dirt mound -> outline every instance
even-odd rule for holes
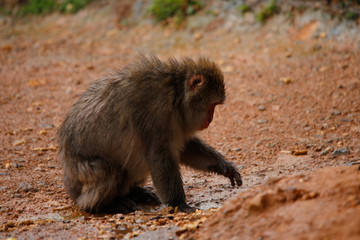
[[[235,239],[241,237],[241,239],[360,239],[360,168],[356,166],[325,169],[311,174],[281,177],[269,180],[265,185],[259,186],[241,194],[227,203],[212,217],[204,224],[194,236],[197,239]]]

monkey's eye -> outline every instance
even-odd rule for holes
[[[189,81],[189,87],[191,90],[195,90],[202,85],[204,81],[204,77],[201,75],[195,75],[191,77]]]

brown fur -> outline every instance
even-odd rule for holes
[[[219,68],[207,58],[199,58],[197,62],[187,57],[180,60],[170,59],[165,63],[153,56],[147,57],[141,56],[137,62],[117,72],[94,83],[71,108],[59,130],[60,157],[63,161],[65,185],[71,197],[82,210],[97,212],[112,211],[129,212],[137,209],[135,203],[140,197],[157,202],[157,197],[153,194],[140,188],[150,174],[161,201],[174,207],[178,206],[181,211],[194,211],[186,202],[178,163],[182,163],[197,169],[216,172],[230,178],[232,184],[241,185],[241,177],[233,165],[225,160],[222,155],[196,137],[194,133],[203,126],[205,121],[211,122],[214,105],[223,103],[225,99],[225,92],[223,76]],[[194,75],[202,76],[200,84],[189,82]]]

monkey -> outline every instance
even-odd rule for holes
[[[137,60],[121,69],[94,82],[72,106],[58,130],[59,156],[63,163],[65,187],[70,196],[81,210],[92,213],[115,212],[129,213],[138,210],[138,203],[164,203],[183,212],[192,212],[196,209],[187,204],[180,171],[180,164],[199,170],[216,173],[229,178],[232,186],[242,186],[242,180],[237,168],[215,149],[196,136],[196,132],[208,128],[213,119],[215,107],[225,102],[225,87],[223,74],[218,66],[207,57],[200,57],[195,60],[186,56],[180,59],[173,58],[163,61],[153,55],[140,55]],[[157,194],[142,187],[150,175]]]

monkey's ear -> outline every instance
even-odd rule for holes
[[[199,88],[204,82],[204,79],[203,75],[193,75],[189,80],[189,87],[191,90],[195,90]]]

